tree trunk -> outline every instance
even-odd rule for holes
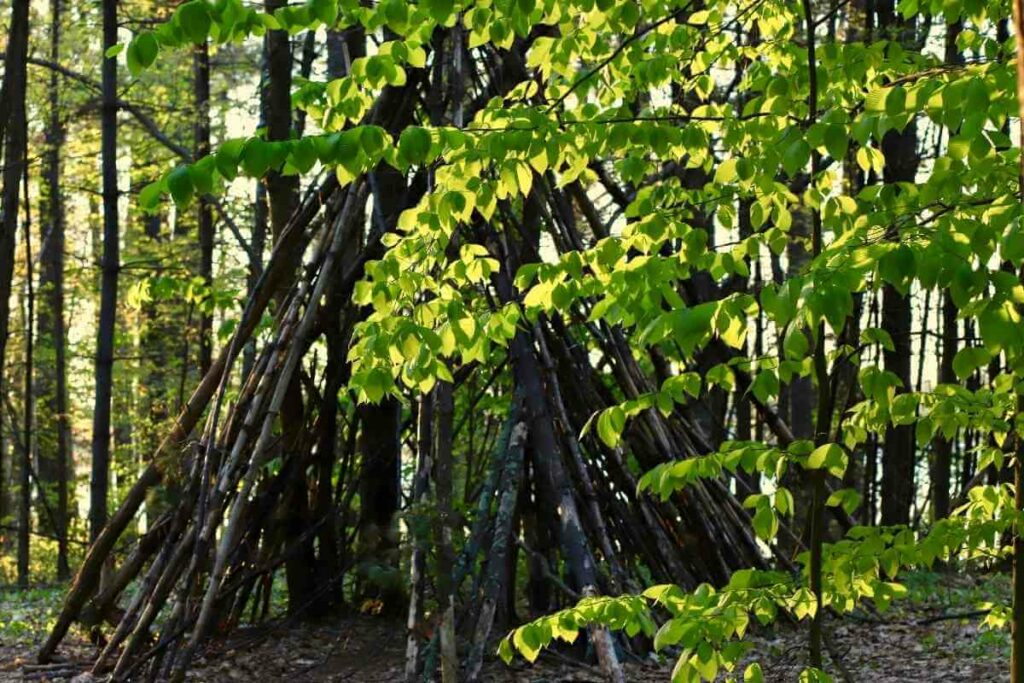
[[[505,459],[505,464],[497,512],[495,519],[492,545],[484,569],[485,574],[481,599],[480,613],[474,629],[472,646],[467,660],[466,679],[471,682],[479,679],[483,658],[494,622],[500,591],[510,577],[508,560],[515,545],[513,539],[515,516],[519,489],[522,481],[522,468],[527,431],[524,423],[518,421],[514,424]],[[518,408],[512,408],[518,414]]]
[[[910,523],[911,508],[914,500],[915,448],[914,425],[888,426],[882,453],[881,520],[883,525]],[[882,303],[882,327],[890,334],[895,348],[884,352],[884,368],[898,377],[903,384],[898,393],[911,391],[911,335],[912,313],[909,292],[903,294],[890,284],[883,286]],[[901,131],[890,131],[884,136],[881,146],[885,160],[884,183],[911,182],[915,180],[919,161],[916,128],[913,120]],[[890,38],[907,44],[913,38],[913,24],[898,17],[893,0],[881,0],[876,5],[879,29],[892,33]]]
[[[95,401],[93,417],[91,489],[90,496],[90,540],[96,541],[106,523],[109,481],[111,430],[111,412],[114,344],[119,267],[118,200],[117,173],[117,63],[115,58],[104,58],[102,65],[102,99],[101,134],[103,194],[103,247],[100,304],[95,361]],[[117,0],[102,0],[103,26],[103,49],[108,50],[117,44]]]
[[[204,41],[202,45],[195,46],[193,52],[193,65],[196,117],[194,128],[195,157],[199,159],[209,154],[211,149],[210,128],[210,65],[208,43]],[[214,228],[211,202],[204,196],[198,199],[198,237],[200,252],[199,275],[203,280],[208,296],[212,296],[213,276]],[[212,363],[212,302],[206,300],[200,309],[199,340],[199,360],[200,376],[205,375]]]
[[[435,387],[434,476],[436,497],[435,538],[437,550],[435,595],[438,602],[440,615],[439,630],[441,670],[441,683],[458,683],[458,661],[455,638],[455,596],[453,578],[455,558],[453,543],[453,455],[452,451],[454,402],[451,382],[440,381]]]
[[[359,441],[359,453],[361,461],[360,487],[359,552],[361,559],[398,571],[398,542],[395,516],[399,508],[400,464],[401,447],[400,432],[401,426],[400,405],[395,398],[387,398],[377,405],[362,405],[358,407],[361,430]],[[404,606],[402,586],[390,576],[382,576],[381,584],[374,587],[374,593],[384,604],[385,611],[391,612]]]
[[[267,140],[278,141],[290,139],[293,125],[291,102],[292,68],[293,61],[291,42],[288,32],[284,30],[267,30],[265,38],[268,80],[265,92],[265,108]],[[278,240],[282,231],[297,204],[298,196],[298,175],[287,176],[275,171],[269,171],[265,181],[269,198],[271,232],[274,242]],[[302,251],[296,247],[286,256],[293,269],[298,266]],[[282,0],[266,0],[265,10],[270,13],[288,4]],[[290,278],[285,281],[291,283]]]
[[[409,607],[407,617],[407,638],[405,672],[405,683],[413,683],[418,679],[421,660],[421,623],[424,611],[427,536],[414,518],[409,527],[413,547],[410,560],[410,584]],[[412,503],[415,513],[421,513],[420,507],[426,502],[429,489],[432,466],[433,423],[434,419],[433,395],[426,393],[421,396],[418,407],[417,470],[412,489]]]
[[[930,476],[931,482],[933,522],[950,515],[952,479],[952,452],[953,442],[941,434],[935,437],[932,466]],[[942,298],[942,330],[940,364],[938,378],[938,383],[956,383],[957,379],[953,369],[953,358],[957,351],[957,338],[958,332],[957,311],[949,292],[944,292]]]
[[[1012,635],[1011,668],[1011,683],[1024,683],[1024,537],[1019,522],[1014,530],[1012,578],[1013,590],[1011,631]],[[1012,0],[1016,53],[1017,91],[1019,112],[1024,118],[1024,0]],[[1024,507],[1024,439],[1017,435],[1017,451],[1014,463],[1015,485],[1015,506],[1018,512],[1018,520]],[[1021,150],[1018,186],[1020,201],[1024,204],[1024,125],[1019,130],[1018,146]],[[1017,407],[1018,414],[1024,411],[1024,398],[1018,396]]]
[[[33,417],[33,397],[34,337],[33,324],[35,316],[35,294],[34,290],[31,239],[31,223],[29,216],[30,197],[28,191],[28,160],[25,156],[24,187],[25,216],[24,225],[25,290],[24,338],[25,352],[23,406],[23,428],[22,459],[20,471],[20,497],[18,555],[18,583],[20,588],[28,588],[29,579],[31,516],[31,477],[34,434]],[[42,504],[46,507],[45,490],[41,490]]]
[[[71,439],[68,412],[66,346],[67,339],[64,315],[64,273],[65,217],[61,185],[61,157],[64,139],[64,128],[60,110],[60,76],[55,69],[49,73],[48,95],[49,117],[46,133],[46,148],[43,158],[41,191],[43,203],[40,237],[39,307],[37,329],[41,350],[53,356],[36,368],[36,388],[40,423],[53,425],[53,429],[39,434],[37,445],[39,455],[38,476],[49,497],[55,489],[56,501],[53,533],[58,540],[57,579],[64,580],[70,577],[68,558],[69,487],[73,489],[73,481],[69,481]],[[50,60],[59,63],[63,0],[51,0]]]
[[[815,406],[814,385],[810,376],[794,376],[788,385],[783,387],[779,407],[785,409],[784,414],[796,439],[812,439],[814,435],[814,426],[813,422]],[[806,475],[796,468],[789,468],[782,478],[783,484],[793,493],[794,509],[791,523],[798,537],[805,539],[809,537],[810,512],[813,502],[813,487],[808,487]],[[787,278],[798,276],[804,271],[811,257],[805,245],[811,235],[810,216],[804,211],[794,212],[787,251],[788,263]],[[803,549],[792,539],[780,538],[779,543],[785,555],[792,558]],[[782,338],[779,343],[781,355]]]
[[[7,45],[3,86],[0,90],[0,158],[3,162],[2,179],[3,184],[0,199],[0,396],[4,396],[4,374],[6,346],[10,330],[10,302],[21,189],[20,182],[23,173],[27,145],[25,100],[26,96],[26,67],[29,25],[29,0],[13,0]],[[2,484],[7,481],[0,466],[0,513],[6,514],[6,497]],[[0,462],[4,448],[0,447]]]

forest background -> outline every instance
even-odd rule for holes
[[[825,622],[904,597],[903,571],[938,568],[955,579],[1011,575],[1010,587],[975,610],[989,629],[1010,628],[1012,680],[1024,680],[1024,544],[1018,535],[1024,324],[1021,126],[1020,6],[1004,2],[567,0],[218,2],[10,1],[2,4],[0,276],[0,581],[17,586],[60,584],[64,603],[39,635],[37,658],[49,667],[72,626],[98,644],[87,665],[96,674],[180,679],[211,639],[280,614],[296,621],[359,610],[405,619],[403,676],[476,680],[492,655],[535,659],[556,640],[620,681],[625,661],[655,649],[674,659],[673,680],[710,680],[727,669],[754,681],[763,675],[742,643],[752,622],[807,621],[805,681],[842,674]]]

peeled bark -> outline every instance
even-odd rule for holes
[[[407,639],[405,673],[406,683],[412,683],[418,679],[421,661],[421,624],[424,608],[427,540],[419,524],[410,524],[413,548],[410,560],[410,586],[409,607],[407,617]],[[429,393],[421,397],[418,410],[417,458],[418,462],[412,489],[412,504],[417,507],[426,502],[428,492],[433,459],[433,396]]]
[[[508,573],[509,567],[507,560],[514,545],[512,539],[518,495],[522,479],[522,470],[527,431],[525,423],[519,421],[513,428],[505,460],[505,464],[491,548],[484,570],[485,574],[480,599],[480,611],[473,634],[472,645],[466,662],[466,680],[472,682],[479,679],[484,655],[493,625],[501,589],[509,579]]]

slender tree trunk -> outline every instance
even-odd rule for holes
[[[267,138],[272,141],[289,140],[293,131],[293,118],[291,99],[293,56],[290,36],[286,30],[268,30],[265,39],[268,78],[265,93],[265,107]],[[273,241],[276,245],[298,203],[299,178],[295,175],[286,175],[273,170],[267,173],[265,181],[269,203],[270,228]],[[288,444],[287,459],[300,459],[305,456],[298,447],[304,416],[304,404],[299,372],[291,376],[292,385],[288,388],[289,396],[283,407],[284,443]],[[294,553],[286,565],[290,612],[300,609],[308,602],[307,593],[312,589],[311,568],[304,559],[312,556],[312,538],[303,551]],[[308,499],[298,500],[297,495],[307,496],[305,467],[297,463],[289,463],[294,478],[288,503],[283,511],[287,526],[301,526],[304,512],[308,512]],[[297,245],[284,256],[288,273],[294,273],[298,267],[302,256],[301,246]],[[288,3],[282,0],[266,0],[265,8],[269,14]],[[290,277],[281,283],[275,298],[281,302],[291,281]]]
[[[422,656],[420,645],[421,639],[420,628],[424,610],[426,560],[427,548],[426,537],[417,524],[412,524],[410,533],[413,547],[410,560],[410,586],[409,607],[407,617],[407,638],[405,672],[405,683],[412,683],[418,679]],[[412,505],[417,508],[425,503],[429,489],[433,459],[432,454],[434,413],[433,408],[433,397],[429,392],[421,396],[418,407],[417,470],[412,489]]]
[[[41,298],[37,326],[41,347],[48,353],[52,350],[52,366],[49,358],[36,369],[36,390],[42,412],[40,422],[53,425],[53,435],[40,434],[37,443],[39,454],[38,476],[43,487],[56,491],[55,527],[52,531],[58,540],[57,575],[61,581],[70,577],[68,557],[69,489],[74,485],[70,480],[71,443],[67,401],[66,335],[64,313],[64,268],[65,222],[64,205],[61,189],[61,157],[64,139],[64,128],[60,110],[60,76],[55,69],[49,73],[48,95],[49,117],[46,133],[46,149],[43,160],[42,189],[44,204],[41,219],[39,293]],[[50,60],[59,63],[63,0],[51,0]]]
[[[1011,683],[1024,683],[1024,535],[1018,521],[1018,526],[1014,529],[1012,578],[1013,586],[1013,596],[1011,629],[1012,637],[1011,664]],[[1019,112],[1024,118],[1024,0],[1012,0],[1016,53],[1017,93]],[[1024,440],[1018,434],[1017,441],[1018,447],[1014,463],[1015,485],[1015,501],[1019,521],[1021,511],[1024,511]],[[1021,151],[1018,185],[1020,200],[1024,204],[1024,125],[1019,128],[1018,146]],[[1024,412],[1024,397],[1018,396],[1017,414]]]
[[[809,632],[809,656],[811,666],[822,669],[822,653],[824,606],[822,592],[822,569],[824,532],[825,470],[818,469],[808,472],[811,489],[811,502],[809,516],[809,541],[810,557],[809,578],[810,588],[815,598],[816,608],[811,618]],[[821,446],[831,441],[831,427],[833,410],[831,384],[827,363],[825,344],[825,323],[823,319],[818,323],[814,338],[813,365],[817,389],[817,410],[814,439],[815,445]],[[808,125],[815,125],[818,115],[818,95],[815,26],[811,0],[803,0],[804,20],[806,29],[809,81],[808,108]],[[811,211],[811,238],[812,256],[816,258],[822,253],[822,220],[820,210],[814,207]],[[811,180],[816,179],[820,171],[821,157],[815,149],[811,155]]]
[[[435,387],[435,441],[434,456],[436,505],[435,542],[437,546],[436,579],[435,594],[439,604],[440,618],[439,628],[441,677],[443,683],[456,683],[458,676],[458,661],[455,638],[455,615],[453,574],[455,557],[452,538],[453,510],[452,494],[453,486],[453,454],[452,450],[454,401],[451,383],[442,381]]]
[[[248,296],[252,295],[263,271],[263,260],[269,223],[269,208],[266,187],[263,182],[257,182],[253,202],[253,220],[252,220],[246,283]],[[258,129],[266,128],[268,92],[267,55],[267,43],[265,39],[261,51],[259,93],[260,99]],[[256,352],[256,340],[252,340],[244,347],[242,363],[242,376],[248,376],[255,360]]]
[[[953,442],[941,434],[935,437],[930,475],[932,507],[932,520],[936,521],[949,516],[951,503]],[[940,362],[937,380],[941,383],[956,383],[957,379],[953,369],[952,361],[957,351],[957,339],[958,333],[957,310],[949,293],[944,291],[941,295],[941,317]],[[946,31],[945,60],[949,65],[961,61],[961,54],[957,44],[957,39],[962,29],[962,23],[958,21],[947,25]]]
[[[916,455],[914,429],[912,425],[887,426],[882,455],[882,480],[881,521],[883,525],[909,524],[914,499],[915,459]],[[884,368],[898,377],[902,383],[899,393],[911,391],[911,336],[912,314],[910,292],[902,293],[890,284],[885,284],[882,295],[882,326],[892,337],[894,348],[884,352]],[[890,131],[884,136],[881,146],[885,160],[884,183],[914,182],[919,162],[915,121],[911,120],[902,131]],[[892,33],[891,38],[907,44],[913,41],[914,22],[904,20],[896,13],[894,0],[879,0],[876,4],[879,29]]]
[[[372,559],[375,563],[398,570],[398,542],[395,516],[399,508],[401,443],[400,438],[401,420],[400,405],[396,399],[388,398],[377,405],[359,405],[361,431],[359,441],[359,453],[361,461],[360,479],[359,554],[363,559]],[[402,605],[402,591],[400,585],[388,583],[378,587],[378,595],[384,603],[384,609],[390,613]]]
[[[5,353],[10,330],[10,302],[20,199],[20,181],[24,170],[25,152],[27,147],[25,102],[27,82],[26,64],[29,28],[29,0],[13,0],[8,35],[3,86],[0,90],[0,158],[3,162],[2,171],[2,193],[0,197],[0,397],[5,396],[4,381]],[[7,481],[0,466],[0,513],[6,514],[7,497],[3,489],[3,482]],[[0,441],[0,465],[4,450]],[[2,436],[2,421],[0,421],[0,436]]]
[[[117,63],[115,58],[104,58],[102,65],[102,99],[101,135],[103,194],[103,247],[100,304],[95,361],[95,401],[93,417],[91,490],[90,497],[90,539],[95,541],[106,524],[111,453],[111,412],[114,344],[119,267],[117,160]],[[117,0],[102,0],[103,26],[103,46],[106,51],[117,44]]]
[[[195,158],[201,158],[209,154],[211,146],[210,119],[210,64],[208,42],[194,47],[193,60],[196,118],[194,129]],[[200,252],[199,275],[208,291],[212,296],[213,277],[214,228],[212,206],[206,197],[200,197],[198,203],[198,236]],[[205,375],[212,363],[212,301],[206,301],[200,310],[199,339],[199,360],[200,376]]]
[[[502,586],[509,583],[510,569],[508,560],[516,546],[513,538],[518,495],[522,480],[522,469],[527,431],[524,423],[515,421],[509,442],[498,505],[494,523],[494,532],[491,549],[485,566],[480,611],[473,635],[472,646],[467,660],[466,677],[469,682],[479,680],[484,654],[494,622]],[[518,407],[513,407],[514,415],[519,413]]]
[[[808,440],[814,438],[814,427],[815,393],[812,378],[808,376],[794,376],[788,385],[783,387],[780,403],[795,438]],[[783,483],[793,493],[794,501],[792,524],[797,534],[806,541],[809,534],[810,516],[813,503],[813,486],[808,486],[807,475],[796,468],[790,468],[783,477]],[[787,277],[794,277],[803,273],[811,257],[805,244],[811,236],[811,217],[804,211],[794,212],[787,252],[788,260]],[[801,551],[802,547],[791,539],[780,539],[780,544],[786,556],[792,557]],[[779,351],[782,355],[782,339],[780,334]]]
[[[931,483],[933,522],[950,515],[952,479],[952,440],[940,434],[935,438],[932,464],[930,476]],[[937,379],[939,383],[956,383],[957,379],[953,369],[953,358],[957,351],[957,339],[958,329],[956,308],[948,292],[942,292],[942,314],[940,366]]]
[[[293,123],[291,103],[292,69],[293,59],[291,42],[288,32],[283,30],[268,30],[265,38],[268,78],[265,93],[265,108],[267,139],[273,141],[287,140],[291,137]],[[269,198],[271,232],[275,243],[298,202],[298,176],[287,176],[273,170],[267,174],[265,182]],[[282,0],[266,0],[266,11],[270,13],[288,4]],[[289,255],[292,265],[297,266],[302,252],[296,248]]]
[[[25,313],[24,317],[25,339],[25,362],[24,373],[22,459],[20,473],[20,496],[18,558],[18,585],[27,589],[29,580],[31,517],[31,474],[34,433],[33,418],[33,399],[34,337],[33,324],[35,316],[35,294],[34,290],[31,239],[31,221],[29,215],[30,198],[28,191],[28,164],[25,156],[24,190],[25,216],[23,229],[24,234],[25,282]],[[45,490],[40,490],[41,495],[45,496]],[[42,504],[47,504],[44,497]]]

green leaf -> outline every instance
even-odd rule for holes
[[[992,355],[989,351],[981,347],[966,347],[958,351],[954,357],[952,365],[955,375],[961,380],[967,379],[974,371],[990,362]]]
[[[824,145],[830,156],[837,160],[845,159],[849,144],[849,139],[844,126],[834,124],[826,127],[824,133]]]
[[[248,176],[259,178],[263,176],[271,167],[274,160],[274,153],[270,143],[259,139],[253,139],[246,142],[240,152],[241,166]]]
[[[787,357],[794,360],[800,360],[806,357],[809,347],[807,336],[803,329],[794,325],[790,328],[785,337],[784,344],[784,351]]]
[[[717,307],[717,302],[707,302],[693,307],[686,308],[675,312],[672,329],[674,338],[686,355],[692,355],[696,349],[710,334],[712,330],[712,319]]]
[[[601,413],[597,421],[597,428],[600,439],[609,447],[615,447],[619,442],[623,431],[625,427],[625,413],[620,406],[612,406]]]
[[[179,8],[175,15],[178,23],[190,41],[197,44],[205,42],[209,34],[212,21],[207,4],[201,0],[192,0]]]
[[[328,27],[332,27],[336,21],[339,13],[338,0],[311,0],[310,7],[314,16],[321,21]]]
[[[137,35],[129,45],[127,53],[127,64],[130,74],[136,77],[145,69],[153,64],[159,52],[159,46],[154,34],[148,31],[144,31]]]
[[[502,661],[507,665],[511,664],[514,654],[512,646],[508,637],[501,639],[498,650],[498,654]]]
[[[431,137],[429,131],[421,127],[414,126],[405,129],[400,136],[398,147],[400,154],[408,161],[414,164],[418,164],[427,160],[429,154],[431,143]]]
[[[810,158],[811,150],[810,145],[803,139],[798,139],[790,144],[786,149],[783,154],[782,162],[783,168],[790,177],[794,177],[805,168]]]
[[[988,110],[990,102],[989,91],[985,82],[981,77],[971,78],[967,85],[965,95],[965,112],[984,112]]]
[[[870,327],[863,330],[861,334],[861,341],[865,344],[879,344],[883,349],[894,352],[895,348],[893,341],[889,332],[884,329],[876,327]]]
[[[236,139],[228,140],[221,144],[216,153],[215,158],[215,164],[220,174],[229,181],[234,179],[237,175],[239,163],[241,159],[242,151],[247,142],[245,138],[238,138]]]
[[[1003,237],[1000,246],[1000,252],[1002,259],[1010,262],[1018,267],[1024,259],[1024,230],[1019,223],[1014,223]]]
[[[766,498],[760,498],[755,507],[755,512],[752,518],[752,525],[757,536],[762,540],[767,542],[774,538],[778,531],[779,525],[778,517]]]
[[[751,385],[750,391],[760,403],[765,404],[773,397],[778,395],[780,387],[778,376],[773,370],[763,370],[757,374]]]
[[[533,663],[539,655],[541,649],[541,645],[532,624],[528,624],[515,630],[513,634],[513,643],[526,660]]]
[[[841,474],[845,469],[847,461],[847,456],[845,450],[837,444],[829,443],[818,447],[807,456],[805,467],[810,470],[827,469],[830,473],[837,474]]]
[[[360,135],[360,144],[365,154],[372,159],[377,159],[387,146],[387,135],[382,127],[369,125],[362,127]]]
[[[848,514],[852,514],[860,504],[861,500],[861,496],[856,490],[849,488],[845,488],[833,492],[826,501],[826,506],[835,507],[841,507]]]
[[[191,199],[194,193],[194,187],[188,166],[179,166],[170,172],[167,177],[167,184],[169,192],[175,203],[180,206],[187,204]]]
[[[423,4],[434,20],[441,24],[446,24],[450,19],[454,17],[454,0],[424,0]]]
[[[905,244],[901,244],[880,258],[878,264],[879,274],[883,279],[891,284],[902,294],[906,294],[916,273],[916,259],[914,251]]]
[[[659,651],[665,647],[676,645],[682,637],[685,623],[682,619],[669,619],[658,629],[653,642],[654,651]]]
[[[904,113],[906,109],[906,90],[901,86],[896,86],[888,90],[885,100],[885,111],[888,116],[897,116]]]
[[[213,190],[214,185],[213,168],[213,157],[207,157],[199,162],[188,167],[190,178],[192,181],[196,194],[200,196],[210,194]]]
[[[139,206],[148,213],[153,211],[159,206],[162,195],[164,191],[164,184],[159,181],[147,184],[140,192],[138,198]]]
[[[872,91],[867,94],[865,98],[865,106],[864,108],[866,112],[875,113],[884,112],[886,109],[886,105],[889,89],[885,88],[881,88]]]
[[[733,183],[738,178],[737,165],[737,158],[729,158],[720,163],[717,168],[715,173],[714,180],[715,184],[726,185]]]

